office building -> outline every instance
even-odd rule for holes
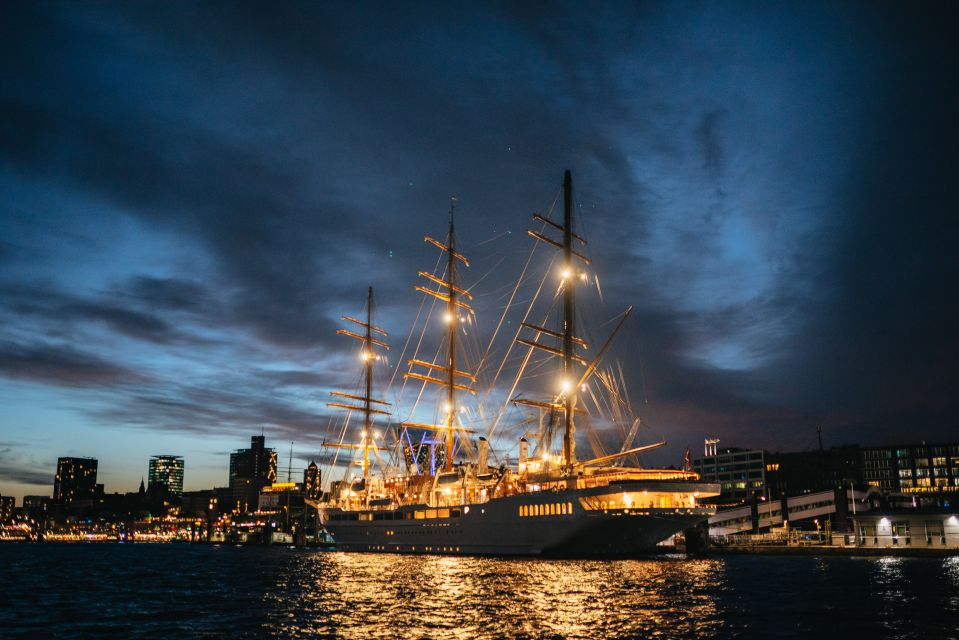
[[[303,479],[303,484],[305,497],[311,499],[318,499],[321,492],[321,474],[315,462],[311,461],[307,469],[304,470]]]
[[[252,436],[250,449],[238,449],[230,455],[229,487],[233,494],[235,500],[240,503],[243,510],[256,510],[259,492],[262,488],[273,485],[277,478],[277,455],[274,449],[265,447],[265,436]]]
[[[173,496],[181,496],[183,492],[184,468],[184,461],[181,456],[165,455],[151,456],[149,463],[148,489],[153,491],[162,486]]]
[[[747,450],[736,448],[719,449],[715,446],[718,441],[707,441],[706,455],[693,461],[692,470],[698,473],[703,481],[720,483],[721,494],[717,501],[721,503],[740,502],[753,495],[763,495],[766,489],[765,478],[765,459],[766,453],[762,450]]]
[[[83,499],[93,499],[97,494],[97,459],[89,458],[61,457],[58,462],[54,485],[53,499],[60,503],[67,503]]]

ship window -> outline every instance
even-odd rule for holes
[[[458,509],[454,509],[450,511],[451,518],[452,517],[460,517],[462,511]]]
[[[547,507],[549,508],[549,512],[548,515],[555,515],[555,504],[551,504]]]
[[[518,509],[519,516],[522,517],[525,515],[524,512],[524,508],[521,504]]]
[[[535,512],[536,516],[540,516],[543,515],[542,512],[542,505],[536,505],[535,508]]]
[[[415,511],[415,516],[414,514],[415,519],[424,519],[426,515],[424,511],[420,510],[419,511]]]
[[[561,514],[563,515],[567,515],[568,511],[567,510],[567,503],[566,505],[565,503],[561,505]]]
[[[435,509],[430,509],[426,511],[426,518],[430,518],[430,519],[438,517],[437,516],[437,510]]]
[[[447,509],[441,509],[437,510],[436,515],[436,517],[441,518],[449,518],[450,516],[450,511],[447,507]]]

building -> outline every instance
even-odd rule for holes
[[[5,521],[11,517],[15,508],[15,497],[11,496],[0,496],[0,521]]]
[[[303,484],[305,497],[311,499],[319,499],[321,492],[321,474],[315,462],[311,461],[307,469],[304,470],[303,479]]]
[[[52,500],[49,496],[31,495],[26,495],[23,499],[23,509],[32,516],[35,517],[41,516],[47,513],[50,509]]]
[[[862,484],[862,451],[858,445],[846,445],[811,451],[766,454],[766,481],[768,489],[767,498],[775,499],[807,493],[835,489],[853,484]]]
[[[949,443],[931,444],[914,444],[862,448],[863,479],[867,484],[889,491],[948,498],[954,502],[959,491],[959,443]]]
[[[250,449],[240,449],[230,454],[229,485],[237,501],[242,503],[242,510],[256,510],[259,492],[262,488],[270,486],[277,480],[277,455],[274,449],[265,447],[265,436],[252,436]]]
[[[165,487],[168,493],[173,496],[182,496],[183,492],[184,468],[184,461],[181,456],[165,455],[151,456],[149,463],[148,484],[148,490],[155,490],[159,487]]]
[[[693,461],[692,470],[698,473],[704,481],[720,483],[721,493],[717,500],[721,503],[740,502],[754,495],[764,495],[766,491],[766,452],[762,450],[747,450],[736,448],[719,449],[715,446],[718,440],[707,441],[706,455]]]
[[[70,503],[76,500],[93,499],[97,496],[97,459],[89,458],[61,457],[58,462],[54,485],[53,499],[59,503]]]
[[[859,514],[853,518],[853,531],[832,542],[847,546],[890,548],[959,548],[959,518],[955,512],[943,511],[889,511],[875,513]]]

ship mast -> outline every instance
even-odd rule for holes
[[[544,335],[561,340],[560,349],[529,339],[516,339],[517,342],[562,358],[563,370],[559,397],[553,402],[544,402],[526,399],[513,398],[513,403],[537,407],[544,410],[562,410],[564,414],[563,459],[564,472],[570,474],[576,462],[575,449],[575,427],[574,416],[576,411],[577,389],[579,385],[574,378],[574,363],[589,365],[575,350],[576,345],[587,350],[587,344],[575,335],[575,301],[574,290],[577,278],[577,271],[574,259],[589,265],[592,261],[572,247],[574,240],[585,247],[587,241],[572,231],[572,180],[570,171],[566,169],[563,182],[564,200],[564,217],[561,225],[538,214],[532,215],[535,220],[562,232],[562,242],[558,242],[534,230],[528,230],[529,236],[562,250],[561,287],[563,298],[563,322],[562,331],[557,331],[523,321],[522,326],[535,331],[538,337]]]
[[[456,382],[459,376],[475,383],[475,375],[457,369],[456,348],[456,336],[461,320],[460,309],[473,314],[473,308],[459,298],[472,299],[472,294],[457,285],[456,272],[457,260],[469,268],[469,261],[456,250],[455,227],[454,220],[455,198],[452,198],[449,213],[449,233],[446,245],[426,235],[423,240],[447,252],[445,279],[441,279],[422,271],[417,274],[441,288],[433,289],[427,286],[415,285],[415,289],[432,296],[446,303],[445,321],[447,325],[447,356],[445,366],[416,359],[409,360],[410,367],[419,366],[445,374],[445,379],[409,371],[403,376],[442,386],[446,389],[446,415],[445,424],[439,425],[416,423],[401,423],[400,427],[446,432],[445,444],[446,450],[444,472],[450,472],[453,468],[454,431],[466,432],[470,431],[455,425],[457,390],[466,391],[475,395],[475,388]]]
[[[566,170],[564,176],[563,268],[565,276],[563,283],[564,310],[562,348],[563,352],[563,379],[562,386],[565,396],[565,419],[563,445],[563,459],[568,471],[575,462],[575,444],[574,435],[575,431],[574,416],[577,389],[573,385],[573,346],[575,311],[574,300],[575,276],[572,261],[572,182],[570,170]]]
[[[454,202],[451,202],[449,214],[449,250],[447,254],[447,287],[449,291],[449,297],[447,305],[448,335],[447,410],[448,408],[445,466],[445,472],[452,471],[453,455],[453,433],[455,409],[456,338],[458,313],[456,308],[455,265],[454,257],[455,249]]]
[[[374,347],[390,348],[388,344],[372,336],[374,332],[386,337],[388,333],[372,324],[373,300],[373,288],[369,286],[366,308],[366,322],[347,316],[342,316],[341,320],[351,322],[364,328],[364,333],[360,334],[344,329],[338,329],[337,333],[359,340],[363,343],[361,358],[364,363],[364,372],[365,394],[361,396],[339,392],[330,392],[331,396],[340,397],[361,402],[360,406],[337,402],[329,402],[326,406],[355,411],[362,411],[364,416],[364,427],[360,444],[344,444],[324,443],[323,446],[332,448],[363,449],[362,468],[364,483],[369,481],[370,451],[387,449],[375,445],[373,435],[373,414],[389,416],[390,412],[372,407],[373,403],[390,406],[389,402],[372,398],[373,363],[378,357]]]

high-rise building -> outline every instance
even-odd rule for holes
[[[4,521],[11,517],[15,508],[15,496],[0,496],[0,521]]]
[[[252,436],[250,449],[240,449],[230,454],[229,486],[238,501],[242,498],[245,508],[251,510],[256,508],[258,495],[261,489],[272,485],[277,479],[277,454],[274,449],[265,447],[265,436]]]
[[[304,492],[306,497],[312,499],[318,499],[321,491],[321,474],[315,462],[311,461],[307,469],[304,470],[303,481]]]
[[[89,458],[61,457],[58,461],[57,472],[55,477],[53,499],[58,502],[67,503],[81,499],[93,499],[97,492],[97,459]]]
[[[150,458],[149,465],[148,484],[151,489],[162,486],[173,496],[181,496],[183,492],[184,466],[184,461],[181,456],[167,455],[157,455]]]

